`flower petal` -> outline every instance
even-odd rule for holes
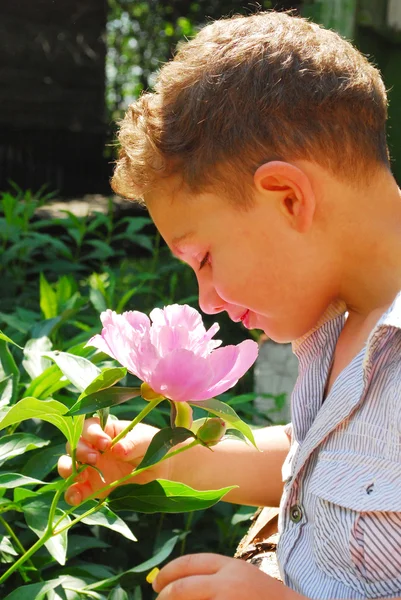
[[[207,359],[200,357],[185,349],[178,349],[161,359],[151,376],[148,382],[154,391],[158,392],[175,401],[189,401],[200,394],[211,385],[212,381],[211,377],[212,373]]]
[[[204,334],[205,330],[200,313],[195,309],[187,305],[172,304],[161,309],[155,308],[150,314],[151,322],[158,327],[167,326],[173,327],[178,325],[187,328],[187,330],[192,332],[200,327],[203,329]]]
[[[251,340],[246,340],[235,346],[228,346],[215,350],[207,359],[213,372],[213,382],[211,386],[204,390],[198,395],[193,397],[193,400],[205,400],[220,394],[226,391],[235,385],[240,377],[250,368],[257,358],[258,352],[258,344]],[[232,350],[228,353],[223,352],[233,347],[236,351],[235,355]],[[224,371],[226,366],[230,366],[229,370]]]

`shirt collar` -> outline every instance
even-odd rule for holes
[[[335,319],[341,315],[346,314],[347,310],[345,302],[337,298],[332,304],[331,303],[316,324],[312,329],[302,336],[292,342],[292,348],[294,353],[296,353],[305,340],[313,333],[330,321]],[[367,344],[368,346],[371,339],[378,330],[383,327],[393,327],[401,330],[401,291],[398,293],[390,307],[385,311],[376,324],[371,333]]]
[[[331,303],[320,318],[315,326],[305,334],[292,342],[292,351],[296,354],[300,347],[304,342],[312,334],[319,329],[328,322],[335,319],[341,315],[345,314],[347,309],[344,301],[338,299]]]
[[[381,327],[393,327],[401,330],[401,291],[398,293],[390,307],[385,311],[378,321],[373,331]]]

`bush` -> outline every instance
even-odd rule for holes
[[[0,326],[4,333],[0,343],[0,407],[3,416],[14,407],[17,415],[0,440],[0,523],[4,528],[0,540],[0,559],[6,571],[46,528],[46,519],[55,493],[62,492],[62,483],[55,470],[58,457],[65,452],[65,437],[76,435],[79,430],[68,423],[59,430],[52,426],[76,400],[76,390],[57,365],[44,356],[54,349],[108,368],[116,367],[108,358],[83,345],[100,328],[99,313],[109,307],[119,312],[132,309],[149,312],[152,308],[178,302],[196,305],[197,295],[195,279],[189,268],[172,257],[150,225],[150,220],[145,216],[114,218],[112,202],[106,215],[98,213],[89,218],[80,218],[68,212],[65,218],[38,220],[35,216],[37,208],[44,205],[50,197],[17,190],[15,194],[2,194],[0,201],[0,240],[3,248]],[[69,539],[60,535],[41,548],[1,585],[1,597],[14,598],[13,590],[25,591],[27,598],[42,597],[48,584],[48,598],[149,598],[153,596],[143,577],[154,565],[184,552],[211,551],[232,555],[254,509],[221,503],[206,511],[201,510],[183,515],[146,515],[124,510],[119,518],[105,509],[85,525],[78,523]],[[251,402],[255,395],[242,393],[252,388],[250,373],[233,392],[222,397],[249,421],[255,416]],[[223,318],[221,322],[225,343],[237,343],[248,335]],[[112,409],[115,416],[132,419],[141,409],[141,400],[135,399]],[[169,412],[163,407],[150,413],[148,423],[165,428],[169,422]],[[39,411],[46,407],[41,419],[23,420],[22,408]],[[70,508],[60,500],[56,514],[62,525]],[[120,383],[128,387],[138,384],[129,374]],[[49,417],[48,397],[57,403],[53,417]],[[77,510],[71,512],[71,520],[77,517]],[[133,543],[134,533],[141,543]],[[141,254],[132,258],[132,250]],[[17,346],[6,339],[13,338]]]

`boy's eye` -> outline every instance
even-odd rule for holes
[[[209,262],[210,256],[209,252],[206,252],[205,256],[203,258],[200,263],[199,267],[199,271],[200,270]]]

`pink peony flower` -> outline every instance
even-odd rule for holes
[[[221,341],[211,339],[220,328],[216,322],[207,332],[197,310],[187,305],[174,304],[161,309],[154,309],[150,314],[150,320],[144,313],[133,311],[118,314],[111,310],[104,311],[100,316],[103,326],[102,333],[91,338],[87,345],[94,346],[115,359],[140,379],[148,384],[156,392],[174,401],[202,401],[222,393],[235,385],[240,377],[249,369],[256,359],[258,352],[258,344],[250,339],[237,344],[219,348]]]

